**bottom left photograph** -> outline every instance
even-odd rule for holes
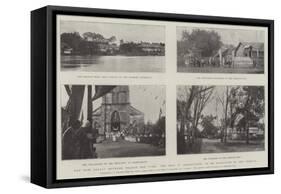
[[[60,99],[61,111],[61,156],[62,160],[90,159],[107,158],[158,156],[165,155],[166,140],[166,93],[164,85],[61,85]]]

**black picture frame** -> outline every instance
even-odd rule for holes
[[[154,181],[162,181],[191,179],[234,176],[249,175],[270,174],[274,174],[274,20],[269,20],[205,16],[164,13],[159,13],[102,9],[65,7],[55,6],[47,6],[31,12],[31,182],[38,185],[48,188],[113,184],[130,183]],[[268,112],[268,167],[264,168],[255,168],[232,170],[221,170],[197,172],[168,173],[164,174],[137,175],[129,176],[98,178],[87,178],[60,180],[56,180],[56,80],[56,14],[68,15],[106,17],[165,21],[188,22],[214,24],[221,24],[253,26],[259,26],[268,28]]]

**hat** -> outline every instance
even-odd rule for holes
[[[90,127],[91,124],[90,123],[88,120],[84,120],[86,121],[83,121],[83,123],[82,127]]]

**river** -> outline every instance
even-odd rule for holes
[[[165,72],[165,56],[72,56],[69,55],[65,56],[61,56],[61,71],[78,71],[99,72]]]

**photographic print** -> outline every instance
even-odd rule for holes
[[[165,155],[165,86],[145,85],[78,85],[63,85],[61,88],[61,99],[62,155],[62,160],[79,159],[115,158],[122,157],[158,156]]]
[[[219,73],[260,74],[264,74],[264,51],[265,31],[259,30],[218,28],[196,27],[177,27],[177,72],[200,73]]]
[[[274,20],[268,20],[213,16],[203,16],[132,11],[49,6],[32,11],[31,18],[31,170],[31,182],[49,188],[92,185],[174,180],[245,175],[273,174],[274,168]]]
[[[75,71],[98,72],[165,72],[165,26],[133,24],[111,23],[103,23],[87,21],[68,21],[60,20],[60,55],[61,71]]]
[[[184,86],[177,86],[177,154],[184,154],[211,153],[242,152],[264,151],[264,146],[265,123],[264,119],[265,109],[264,90],[264,86]]]

